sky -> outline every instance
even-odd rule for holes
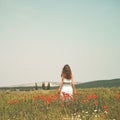
[[[19,84],[39,82],[47,81],[60,82],[61,80],[61,73],[62,69],[65,64],[69,64],[73,73],[74,78],[74,82],[86,82],[96,80],[104,80],[109,79],[120,78],[120,0],[0,0],[0,86],[7,86]]]

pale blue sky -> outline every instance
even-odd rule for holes
[[[30,83],[42,81],[56,81],[60,82],[61,78],[60,77],[62,68],[66,64],[70,65],[74,75],[74,82],[84,82],[88,81],[105,79],[120,78],[120,1],[118,0],[53,0],[0,0],[0,86],[5,86],[26,83]]]

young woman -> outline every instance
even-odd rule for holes
[[[64,96],[66,94],[72,97],[73,95],[73,91],[75,95],[76,93],[76,91],[73,78],[72,72],[70,66],[66,64],[63,68],[62,71],[61,77],[61,81],[60,86],[58,90],[58,94],[59,92],[61,96]]]

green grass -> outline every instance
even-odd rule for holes
[[[56,94],[56,90],[47,90],[27,91],[9,91],[1,90],[0,93],[0,120],[118,120],[120,119],[119,114],[120,116],[120,88],[85,88],[83,89],[77,89],[77,93],[72,100],[68,101],[64,101],[60,99],[58,94]]]
[[[82,83],[75,86],[78,88],[90,88],[103,87],[108,87],[106,88],[111,87],[120,87],[120,79],[113,79],[109,80],[102,80],[92,81],[84,83]]]

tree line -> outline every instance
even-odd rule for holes
[[[48,82],[47,86],[45,86],[45,82],[42,82],[42,89],[45,90],[50,90],[50,82]],[[36,82],[35,85],[35,90],[38,90],[38,86]]]

